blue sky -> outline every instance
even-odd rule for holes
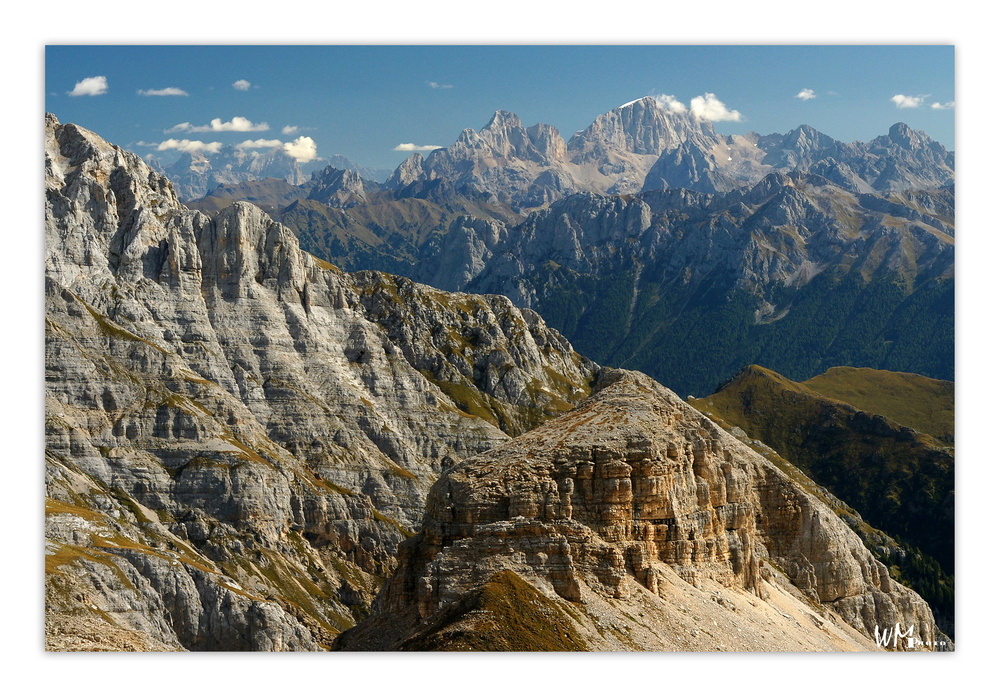
[[[672,95],[685,104],[710,92],[722,105],[715,114],[741,118],[714,123],[722,133],[785,132],[804,122],[840,140],[870,140],[899,120],[925,131],[948,147],[954,148],[955,53],[951,46],[47,46],[45,58],[45,106],[63,122],[75,122],[143,155],[153,152],[167,163],[192,142],[234,144],[249,140],[288,143],[289,152],[306,159],[341,153],[368,167],[392,167],[410,153],[395,149],[401,144],[448,146],[464,128],[481,128],[497,108],[514,111],[529,125],[539,121],[555,125],[567,139],[599,115],[625,102],[649,94]],[[144,96],[138,91],[180,89],[185,95]]]

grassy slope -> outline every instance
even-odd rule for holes
[[[954,382],[938,380],[915,374],[851,367],[833,367],[822,374],[800,384],[804,387],[826,397],[848,403],[857,409],[879,414],[900,424],[932,436],[943,444],[954,444]]]
[[[472,592],[432,621],[416,635],[403,643],[398,649],[411,651],[588,651],[587,644],[576,628],[566,603],[560,603],[548,598],[512,571],[506,570],[497,574],[482,588]]]

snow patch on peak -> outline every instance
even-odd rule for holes
[[[638,98],[623,104],[616,108],[619,109],[624,108],[648,98],[645,96]]]

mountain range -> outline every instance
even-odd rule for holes
[[[452,146],[407,159],[381,187],[326,170],[320,196],[316,180],[292,190],[283,185],[254,199],[296,231],[305,249],[347,270],[376,267],[445,289],[508,295],[518,306],[533,308],[586,354],[605,364],[641,370],[679,391],[705,395],[747,363],[765,364],[794,379],[805,379],[835,365],[861,365],[951,379],[954,375],[954,153],[901,122],[867,143],[841,143],[805,125],[786,134],[723,136],[690,112],[676,113],[648,96],[613,109],[565,143],[550,125],[524,126],[515,114],[499,111],[479,132],[467,129]],[[237,191],[190,204],[212,211],[241,196]]]
[[[242,200],[208,214],[185,207],[168,179],[98,135],[49,115],[45,123],[46,647],[50,650],[877,650],[876,627],[912,626],[917,648],[951,648],[926,602],[894,577],[803,471],[775,463],[644,374],[599,366],[534,311],[502,295],[441,290],[379,269],[349,272],[305,250],[294,231]],[[313,207],[377,222],[423,200],[429,221],[398,235],[386,227],[378,240],[390,246],[421,236],[507,244],[563,205],[612,208],[589,219],[588,233],[621,246],[619,229],[646,235],[653,208],[639,198],[581,192],[517,222],[522,214],[485,191],[447,202],[467,184],[418,178],[409,197],[373,190],[358,178],[326,171],[310,187]],[[804,172],[767,182],[787,200],[797,199],[806,220],[838,198]],[[920,259],[942,257],[928,222],[904,219],[905,242],[926,247]],[[520,153],[558,151],[558,141],[535,128]],[[883,263],[906,269],[923,268],[901,249],[884,243]],[[676,190],[643,194],[670,201],[720,195]],[[947,198],[939,193],[913,194],[927,214]],[[722,210],[709,210],[704,230],[725,228]],[[442,236],[435,227],[445,215],[457,215]],[[575,230],[556,221],[545,222],[565,236]]]
[[[635,194],[641,191],[680,188],[709,193],[722,193],[759,182],[766,174],[796,170],[817,174],[854,193],[889,193],[910,189],[930,189],[949,184],[954,178],[954,156],[946,148],[899,122],[888,133],[867,143],[841,143],[804,124],[787,134],[724,136],[717,133],[710,122],[687,111],[680,113],[667,109],[651,96],[627,103],[598,117],[592,124],[565,142],[554,127],[540,123],[526,128],[512,112],[498,111],[480,131],[464,130],[452,146],[431,152],[426,158],[416,153],[398,167],[385,185],[395,190],[416,182],[442,179],[458,187],[485,193],[520,210],[541,206],[572,193]]]
[[[275,179],[294,186],[308,182],[310,174],[325,166],[348,170],[369,179],[384,180],[389,174],[388,170],[370,169],[357,164],[340,154],[303,164],[290,155],[280,146],[263,150],[249,149],[228,145],[219,148],[217,152],[198,150],[182,153],[177,160],[166,166],[154,158],[147,159],[147,164],[170,178],[180,199],[191,200],[213,195],[216,189],[233,187],[245,182],[255,182],[267,179]]]

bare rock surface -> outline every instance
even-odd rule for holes
[[[446,472],[431,491],[421,533],[399,547],[400,567],[381,593],[371,616],[337,639],[337,649],[468,649],[500,646],[515,650],[875,650],[874,627],[914,626],[917,638],[931,643],[936,629],[928,605],[913,592],[895,582],[850,529],[832,511],[783,472],[648,377],[627,371],[604,371],[596,394],[577,408],[485,454],[475,456]]]

